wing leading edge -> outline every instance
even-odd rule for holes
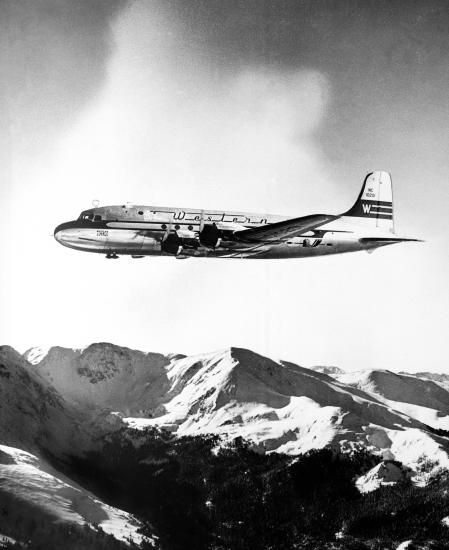
[[[327,223],[337,219],[341,216],[333,215],[316,214],[287,220],[250,229],[235,231],[233,237],[237,240],[242,242],[257,243],[255,242],[266,243],[271,243],[294,237],[315,229]]]

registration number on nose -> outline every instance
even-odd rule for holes
[[[108,230],[97,230],[97,236],[103,237],[107,237],[108,235]]]

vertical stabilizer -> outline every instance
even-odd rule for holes
[[[375,171],[366,176],[361,192],[357,200],[351,209],[342,215],[345,217],[351,218],[350,222],[368,228],[372,228],[376,227],[394,233],[392,183],[390,173],[382,171]]]

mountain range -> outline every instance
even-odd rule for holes
[[[192,356],[148,353],[106,343],[95,343],[83,349],[53,348],[32,348],[22,355],[6,345],[0,348],[0,492],[8,513],[13,515],[19,501],[52,521],[64,521],[99,528],[120,540],[132,540],[137,544],[158,545],[157,537],[138,533],[142,523],[129,512],[110,505],[58,468],[59,464],[97,452],[108,438],[115,435],[137,441],[140,433],[160,432],[172,439],[216,436],[220,447],[242,438],[259,455],[279,454],[295,457],[316,449],[328,448],[350,455],[362,450],[378,457],[381,462],[358,478],[356,485],[361,492],[371,491],[384,484],[395,483],[406,475],[416,484],[424,485],[435,472],[449,469],[449,375],[424,372],[413,374],[383,370],[364,370],[347,373],[336,367],[305,368],[287,361],[275,361],[246,349],[232,348]]]
[[[417,467],[422,457],[431,457],[442,465],[448,465],[447,441],[438,434],[438,430],[449,430],[449,391],[441,381],[424,374],[413,375],[382,370],[364,370],[348,374],[334,367],[309,369],[284,361],[277,362],[245,349],[233,348],[191,356],[147,353],[100,342],[79,350],[56,347],[45,350],[33,348],[25,353],[22,360],[27,374],[40,378],[47,389],[67,402],[69,411],[81,411],[95,420],[108,418],[111,425],[122,422],[135,428],[156,427],[181,435],[215,433],[227,438],[244,437],[260,452],[275,451],[294,455],[332,444],[344,449],[361,446],[399,461],[412,468]]]

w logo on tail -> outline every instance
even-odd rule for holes
[[[354,204],[351,209],[344,213],[344,215],[353,218],[353,223],[359,224],[365,227],[379,227],[393,232],[394,228],[393,223],[393,202],[391,177],[389,173],[382,171],[375,171],[367,175],[360,193],[357,200]]]
[[[362,203],[363,212],[366,214],[369,214],[371,210],[371,204],[368,204]]]

